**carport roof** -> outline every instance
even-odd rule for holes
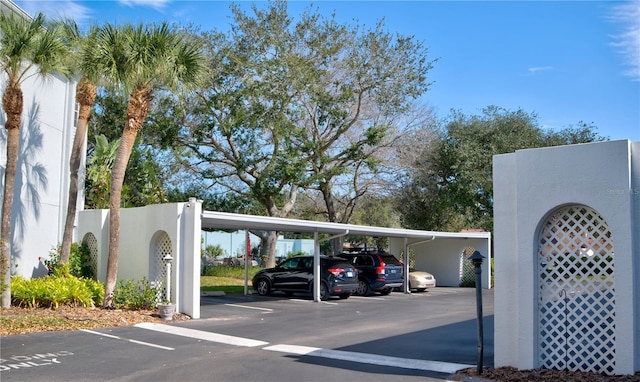
[[[202,229],[225,229],[248,230],[256,229],[261,230],[269,230],[283,232],[327,233],[332,235],[343,234],[412,239],[416,240],[435,239],[467,239],[471,238],[490,239],[490,232],[442,232],[391,228],[313,221],[284,218],[239,214],[211,211],[203,211],[201,222]]]

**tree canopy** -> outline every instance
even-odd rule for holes
[[[385,32],[382,21],[373,28],[338,23],[333,16],[322,16],[311,7],[296,18],[289,15],[285,1],[273,1],[263,8],[253,5],[251,15],[232,5],[235,24],[229,33],[193,31],[192,35],[204,48],[208,70],[204,85],[188,98],[180,100],[179,108],[187,111],[181,121],[180,141],[187,149],[183,154],[195,174],[209,181],[209,187],[223,189],[259,202],[263,207],[263,214],[284,218],[291,212],[301,189],[319,191],[324,203],[324,220],[347,222],[355,199],[340,214],[335,207],[335,200],[364,195],[384,156],[383,149],[390,147],[405,127],[399,118],[411,109],[415,99],[428,90],[427,73],[432,67],[423,44],[413,38]]]
[[[535,113],[528,113],[522,110],[511,111],[495,106],[489,106],[479,115],[466,115],[458,111],[453,111],[444,124],[444,128],[437,130],[435,140],[421,144],[417,141],[414,147],[424,147],[414,158],[413,163],[398,182],[396,205],[406,227],[431,230],[458,231],[462,229],[482,229],[491,232],[493,225],[493,182],[492,164],[494,155],[513,152],[522,149],[599,141],[606,139],[597,134],[594,126],[581,122],[575,127],[568,127],[558,131],[546,130],[540,127]]]

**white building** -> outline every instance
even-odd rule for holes
[[[22,85],[24,100],[24,110],[22,115],[19,152],[12,215],[12,272],[26,277],[39,276],[46,270],[37,258],[41,257],[46,258],[51,249],[62,241],[66,213],[67,195],[69,183],[69,161],[75,130],[76,112],[75,91],[76,83],[58,75],[46,79],[36,76],[29,77]],[[4,172],[6,165],[6,130],[4,126],[6,116],[3,110],[0,114],[0,123],[2,127],[0,134],[0,174],[2,181],[0,192],[3,192]],[[0,12],[12,12],[25,17],[31,17],[9,0],[0,0]],[[4,92],[7,81],[5,74],[0,73],[0,91]],[[83,197],[79,197],[79,204],[83,206]]]

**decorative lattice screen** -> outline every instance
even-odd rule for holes
[[[98,250],[98,245],[96,237],[91,233],[87,233],[83,240],[87,245],[89,249],[90,259],[90,266],[93,274],[97,279],[97,272]]]
[[[472,262],[468,260],[471,255],[475,252],[475,247],[466,247],[463,251],[460,256],[460,286],[467,287],[471,287],[475,286],[475,270],[474,266]]]
[[[166,297],[166,278],[167,274],[166,263],[163,259],[167,254],[173,256],[171,240],[169,236],[165,231],[156,238],[154,245],[155,249],[155,279],[151,282],[158,287],[158,300],[164,300]],[[174,290],[171,287],[172,300],[173,302]],[[174,268],[172,266],[172,273],[174,272]]]
[[[593,372],[613,374],[615,366],[615,311],[614,256],[612,236],[605,220],[594,210],[585,206],[568,206],[555,211],[544,225],[539,236],[538,266],[539,286],[538,312],[539,316],[539,360],[542,368]]]

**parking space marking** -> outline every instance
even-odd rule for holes
[[[308,356],[318,357],[362,363],[377,365],[419,370],[431,371],[452,374],[462,369],[474,367],[473,365],[436,361],[432,361],[393,357],[373,354],[332,350],[312,347],[281,344],[264,347],[265,350]]]
[[[289,298],[291,299],[283,300],[287,302],[300,303],[304,303],[315,302],[312,300],[308,300],[297,298]]]
[[[383,297],[367,296],[350,296],[350,298],[361,300],[381,301],[383,301],[387,300]]]
[[[234,304],[228,303],[223,305],[227,306],[236,307],[250,309],[258,310],[262,310],[271,313],[269,312],[273,312],[273,309],[268,308],[256,307],[244,305]]]
[[[262,350],[331,359],[376,365],[453,374],[462,369],[475,367],[473,365],[455,363],[404,358],[365,353],[343,351],[296,345],[279,344],[267,346],[268,342],[222,334],[155,323],[142,323],[134,325],[135,327],[176,335],[213,342],[246,347],[261,347]],[[114,338],[122,339],[116,336],[85,330],[87,332]],[[135,342],[133,339],[128,341]]]
[[[221,343],[238,346],[250,347],[265,346],[269,344],[268,342],[244,338],[209,332],[191,329],[168,325],[151,323],[142,323],[140,324],[136,324],[135,327],[176,335],[208,341],[212,342]]]
[[[161,349],[166,350],[176,350],[173,348],[164,346],[150,343],[131,339],[124,338],[117,336],[112,335],[99,332],[85,329],[81,329],[81,331],[88,333],[99,335],[105,337],[121,340],[127,341],[129,342]]]

